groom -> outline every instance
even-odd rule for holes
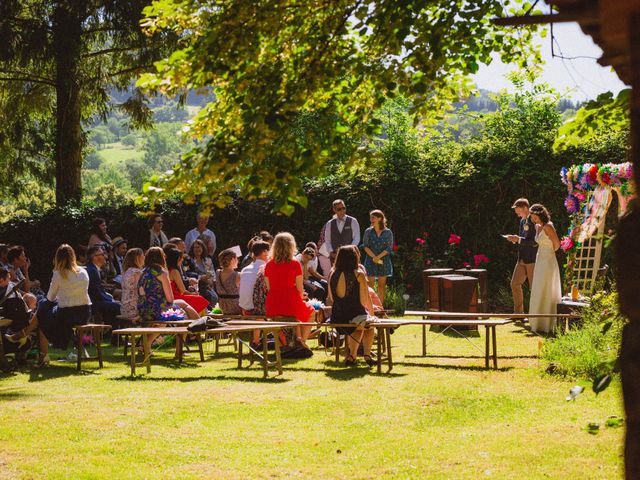
[[[514,306],[514,313],[524,313],[524,299],[522,286],[527,279],[530,288],[532,283],[538,246],[535,240],[536,233],[534,224],[530,218],[529,213],[529,201],[524,198],[518,198],[511,207],[520,218],[519,231],[518,235],[508,235],[506,239],[518,245],[518,259],[512,275],[511,284]]]

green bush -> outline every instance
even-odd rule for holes
[[[603,292],[594,296],[590,307],[583,312],[583,324],[577,327],[546,341],[542,351],[542,357],[545,369],[553,374],[580,379],[596,379],[612,371],[620,350],[622,329],[624,325],[624,319],[619,314],[617,304],[617,292],[613,291],[607,293]]]

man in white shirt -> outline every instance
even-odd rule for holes
[[[334,259],[337,251],[341,246],[348,245],[353,245],[358,246],[360,242],[360,228],[357,219],[346,214],[346,206],[343,200],[337,198],[332,205],[335,216],[325,224],[324,231],[324,242],[319,251],[320,254],[319,259],[325,278],[328,277]]]
[[[239,297],[239,304],[243,315],[252,315],[254,306],[253,303],[253,292],[259,270],[265,265],[268,259],[270,247],[268,243],[260,240],[253,242],[252,251],[255,260],[249,265],[242,269],[240,274]]]
[[[188,253],[196,239],[199,239],[203,241],[207,247],[206,255],[213,257],[217,247],[215,234],[206,227],[209,221],[209,216],[198,213],[196,217],[197,227],[188,232],[185,237],[185,251]]]

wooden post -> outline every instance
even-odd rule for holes
[[[629,323],[624,327],[620,357],[621,374],[626,418],[625,467],[626,479],[640,478],[640,295],[640,246],[638,240],[640,236],[640,206],[637,198],[629,207],[629,211],[620,221],[616,242],[616,270],[620,309],[621,313],[629,318]],[[628,19],[630,67],[632,92],[630,106],[631,127],[630,131],[631,149],[631,160],[634,166],[634,175],[636,186],[640,185],[640,28],[640,11],[636,11]]]

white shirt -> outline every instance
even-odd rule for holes
[[[309,270],[307,269],[311,268],[317,272],[318,268],[318,260],[317,256],[314,256],[313,260],[309,261],[306,265],[302,262],[302,254],[300,253],[295,256],[295,259],[299,261],[302,266],[304,270]]]
[[[354,217],[350,217],[352,220],[351,226],[353,234],[353,238],[350,244],[357,246],[360,244],[360,227],[358,221]],[[332,244],[331,239],[331,223],[333,220],[333,218],[325,224],[325,229],[324,242],[329,252],[333,252],[335,250]],[[341,233],[345,225],[346,219],[350,216],[347,215],[342,219],[336,216],[337,224],[338,231]]]
[[[205,255],[213,255],[217,247],[215,234],[210,230],[206,229],[201,233],[196,227],[187,233],[185,237],[185,251],[188,253],[196,239],[201,238],[206,239],[205,243],[207,247],[210,251],[204,252]]]
[[[253,301],[253,291],[260,268],[266,264],[265,260],[257,259],[242,270],[240,274],[239,297],[239,306],[245,310],[253,310],[254,306]]]
[[[65,279],[58,270],[54,270],[47,297],[48,301],[58,301],[58,306],[62,308],[86,305],[91,305],[91,301],[88,294],[89,278],[87,271],[84,267],[79,267],[77,272],[68,271]]]

